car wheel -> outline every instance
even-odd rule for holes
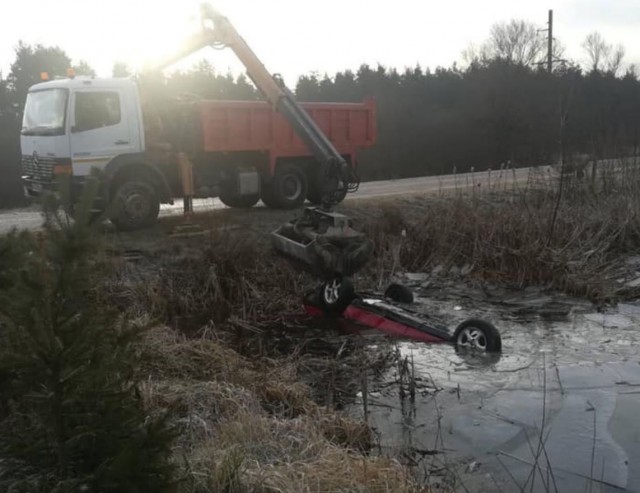
[[[130,231],[144,228],[153,224],[157,218],[159,212],[160,202],[155,188],[149,183],[142,181],[126,181],[117,188],[114,198],[115,210],[111,220],[119,230],[126,231]]]
[[[338,314],[343,312],[356,296],[352,282],[347,277],[337,277],[326,281],[320,286],[320,297],[321,303],[324,309],[329,312]]]
[[[489,322],[477,319],[470,319],[461,323],[457,328],[454,334],[453,340],[455,345],[456,351],[470,351],[486,353],[495,353],[501,351],[501,337],[497,329]]]
[[[384,295],[391,300],[400,303],[413,303],[414,299],[413,292],[407,287],[401,284],[395,283],[391,283],[388,287]]]

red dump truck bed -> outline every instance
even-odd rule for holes
[[[256,101],[203,101],[199,103],[202,133],[202,144],[204,152],[262,151],[268,154],[272,173],[275,167],[276,160],[281,157],[309,156],[310,152],[303,143],[295,134],[291,125],[266,102]],[[355,150],[374,145],[376,138],[376,108],[374,100],[370,99],[360,103],[300,103],[320,127],[341,154],[349,155],[355,164]]]

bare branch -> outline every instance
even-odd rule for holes
[[[485,46],[487,54],[492,58],[501,58],[517,64],[531,65],[539,61],[545,52],[545,40],[538,33],[535,25],[529,22],[514,19],[507,23],[502,23],[494,24],[491,29],[490,38]]]
[[[471,43],[467,47],[462,53],[462,58],[464,62],[468,65],[488,60],[491,57],[487,49],[487,44],[478,45]]]
[[[622,45],[618,45],[614,48],[611,44],[607,43],[599,32],[595,31],[587,36],[582,46],[587,54],[590,70],[595,72],[600,71],[604,71],[616,75],[621,70],[626,50]]]
[[[620,70],[622,66],[622,62],[625,56],[626,50],[623,46],[619,44],[611,54],[607,62],[607,71],[613,74],[613,75],[617,75]]]

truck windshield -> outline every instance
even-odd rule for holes
[[[27,97],[23,118],[22,131],[22,135],[64,135],[65,131],[65,122],[68,93],[67,89],[48,89],[38,91],[30,92]]]

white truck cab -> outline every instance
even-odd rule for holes
[[[103,79],[79,77],[42,82],[31,87],[26,98],[21,134],[22,178],[25,194],[29,197],[37,197],[45,190],[56,190],[59,175],[71,176],[72,201],[76,200],[88,175],[96,172],[101,173],[100,190],[94,205],[96,212],[105,210],[118,197],[118,214],[110,219],[121,229],[136,229],[152,224],[158,214],[160,203],[173,203],[169,184],[146,151],[143,116],[137,84],[133,80],[124,78]]]
[[[21,135],[21,144],[26,193],[30,195],[38,194],[52,179],[54,172],[71,174],[77,178],[91,174],[92,167],[102,171],[109,162],[120,155],[144,152],[145,145],[141,110],[136,83],[129,79],[99,79],[78,77],[71,79],[55,80],[34,85],[30,88],[25,106]]]

